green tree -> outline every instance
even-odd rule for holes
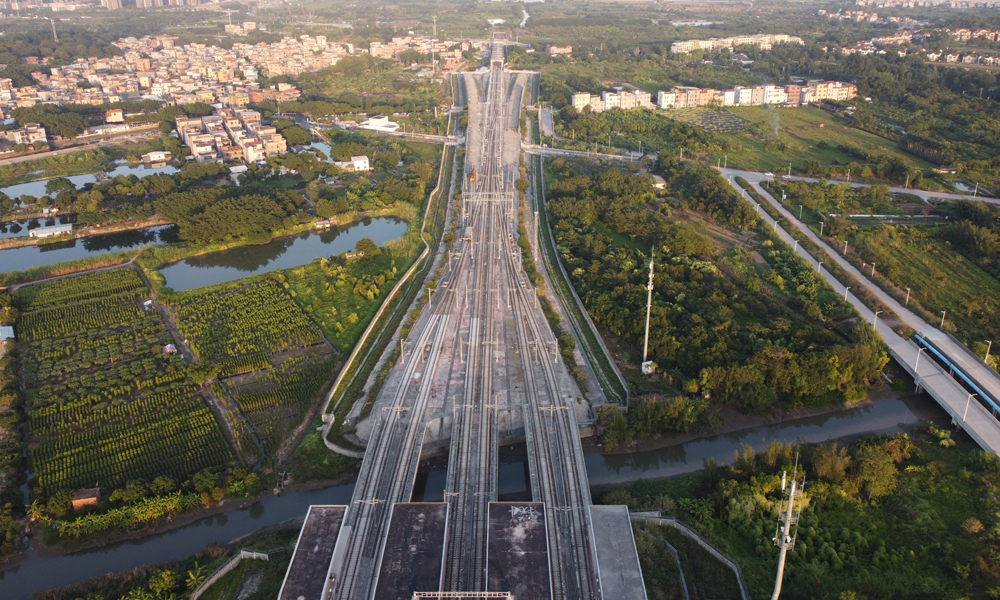
[[[859,487],[865,491],[871,499],[877,499],[891,494],[896,490],[898,472],[890,455],[882,449],[875,446],[863,446],[857,452],[854,458],[855,474]]]
[[[312,139],[311,133],[303,127],[297,125],[293,125],[282,130],[279,132],[285,139],[289,146],[304,145],[311,143]]]
[[[166,596],[172,593],[178,587],[179,579],[178,575],[173,570],[162,570],[153,575],[150,579],[149,584],[150,590],[159,596]]]
[[[832,483],[839,483],[843,481],[851,464],[852,459],[846,447],[838,449],[836,441],[829,444],[820,446],[817,448],[813,458],[813,467],[817,476]]]
[[[355,250],[361,254],[366,258],[371,258],[379,256],[381,254],[381,250],[377,244],[369,238],[361,238],[356,244]]]

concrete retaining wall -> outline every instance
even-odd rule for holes
[[[738,564],[714,546],[700,536],[694,529],[672,517],[652,516],[640,513],[632,514],[632,521],[646,522],[664,526],[669,526],[678,530],[681,534],[695,542],[721,562],[732,570],[737,579],[740,589],[742,600],[750,600],[745,580]]]

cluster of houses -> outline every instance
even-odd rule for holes
[[[273,127],[262,125],[260,112],[250,110],[234,110],[227,108],[215,109],[213,115],[201,117],[189,117],[177,116],[176,121],[176,129],[182,141],[189,149],[193,158],[199,162],[208,162],[217,160],[255,162],[286,152],[287,148],[286,140]]]
[[[4,131],[0,131],[0,155],[13,152],[14,147],[20,145],[31,146],[36,143],[47,144],[47,134],[45,128],[36,123],[28,123],[21,127]]]

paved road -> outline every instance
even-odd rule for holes
[[[621,155],[563,149],[550,148],[532,144],[525,144],[521,146],[525,153],[559,157],[574,158],[605,159],[634,162],[641,160],[644,156],[656,161],[658,153],[642,153],[634,151],[626,153]]]
[[[933,199],[940,200],[968,200],[979,201],[1000,206],[1000,198],[958,193],[937,192],[910,188],[889,187],[891,193],[907,194],[917,196],[925,200]],[[746,171],[739,171],[732,169],[719,169],[725,173],[738,173],[749,180],[758,181],[768,179],[761,173]],[[798,181],[814,183],[819,182],[819,178],[795,176],[782,176],[782,180]],[[870,184],[851,182],[850,186],[857,189],[870,187]],[[845,181],[827,179],[831,183],[848,183]]]
[[[969,394],[937,363],[923,356],[915,370],[919,349],[915,343],[900,336],[881,321],[875,327],[885,341],[891,354],[951,415],[982,447],[996,453],[1000,452],[1000,423],[979,402],[969,402]],[[821,262],[835,261],[897,314],[902,321],[933,342],[957,364],[978,380],[988,392],[1000,399],[1000,377],[980,361],[973,359],[968,350],[909,311],[868,279],[787,210],[758,184],[767,177],[757,173],[721,169],[722,173],[738,191],[743,192],[732,179],[739,175],[750,181],[755,190],[770,203],[791,223],[828,254]],[[864,319],[873,322],[875,315],[855,296],[848,294],[848,299]],[[823,275],[837,293],[845,293],[845,287],[829,271],[821,269]],[[813,265],[818,260],[798,245],[797,253]],[[779,226],[775,229],[784,241],[794,245],[792,237]],[[774,219],[761,210],[761,218],[774,227]],[[748,197],[749,202],[756,204],[753,199]]]

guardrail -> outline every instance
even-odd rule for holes
[[[951,361],[941,352],[937,348],[933,343],[917,334],[913,335],[917,342],[931,352],[953,372],[957,374],[968,386],[975,390],[981,401],[986,402],[994,413],[1000,410],[992,397],[981,389],[979,385],[956,364]]]
[[[630,404],[630,390],[628,385],[585,307],[572,285],[571,280],[558,256],[557,245],[546,215],[542,214],[546,210],[545,203],[543,158],[538,156],[538,178],[539,191],[536,201],[540,220],[544,218],[545,226],[545,234],[554,256],[549,257],[547,252],[536,237],[539,254],[544,266],[550,270],[558,269],[558,273],[551,273],[554,291],[558,298],[564,305],[571,328],[575,330],[576,336],[580,341],[581,351],[588,359],[600,386],[606,398],[610,395],[627,408]],[[597,352],[603,353],[604,358],[621,387],[621,391],[615,390],[612,381],[603,381],[610,378],[597,356]],[[556,277],[560,278],[571,297],[565,298],[563,289]],[[598,348],[591,348],[591,337],[597,342]],[[582,315],[583,323],[579,323],[574,313]],[[586,335],[584,327],[589,328],[591,336]],[[571,301],[576,310],[569,306]],[[554,267],[549,262],[556,262]],[[536,223],[537,229],[542,228]]]
[[[448,153],[445,149],[442,155],[437,184],[428,197],[428,201],[420,231],[421,240],[425,246],[422,252],[384,300],[362,335],[356,343],[346,362],[338,374],[324,401],[320,414],[324,424],[321,429],[321,433],[324,444],[327,448],[339,454],[353,458],[363,458],[365,452],[346,449],[328,440],[329,432],[334,423],[334,414],[328,414],[331,402],[338,388],[367,341],[387,307],[425,260],[429,260],[431,246],[423,234],[436,196],[440,194]],[[448,126],[450,131],[452,119],[449,114]]]

